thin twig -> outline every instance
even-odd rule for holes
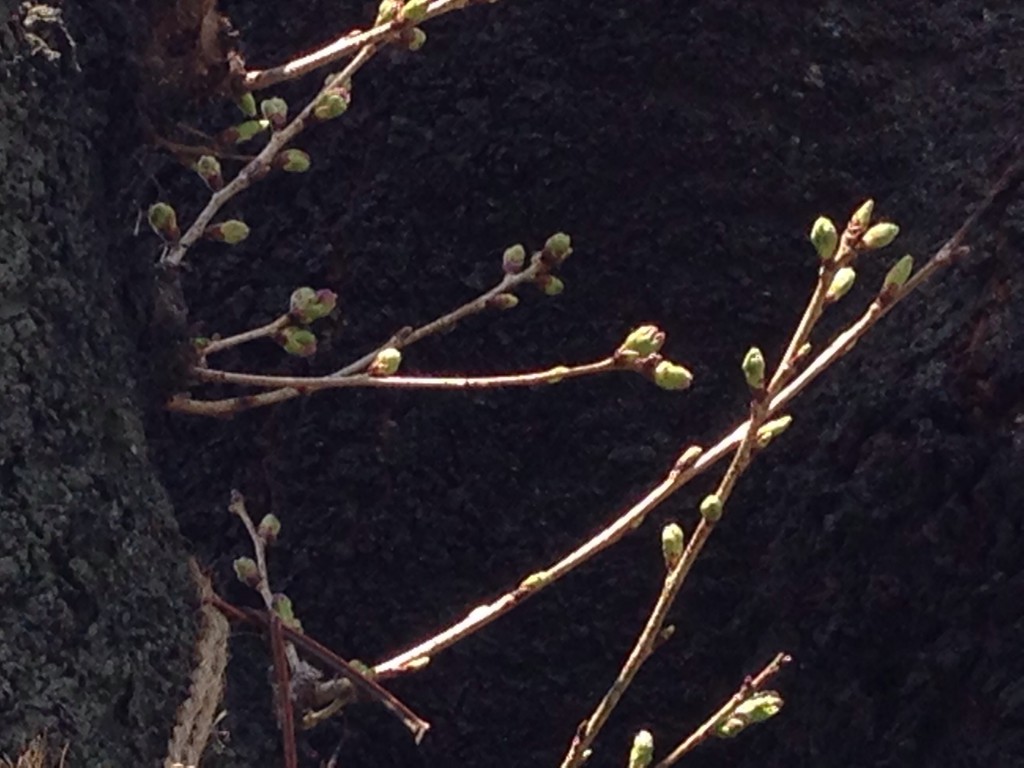
[[[291,314],[285,313],[271,322],[257,328],[227,337],[213,340],[201,347],[199,351],[202,360],[215,353],[258,339],[272,337],[291,323]]]
[[[752,677],[748,676],[734,695],[700,726],[675,748],[668,756],[657,763],[653,768],[668,768],[673,765],[686,754],[698,746],[710,737],[715,728],[752,694],[764,687],[768,680],[780,671],[784,665],[793,660],[788,654],[778,653],[758,674]]]
[[[692,479],[702,474],[732,452],[746,434],[751,424],[747,421],[737,427],[686,467],[675,467],[641,500],[594,536],[545,570],[538,572],[490,603],[476,607],[467,616],[408,649],[376,665],[373,669],[382,679],[415,669],[418,660],[431,657],[480,630],[607,548],[616,543],[642,524],[647,514]],[[968,251],[963,242],[978,220],[992,208],[997,199],[1020,182],[1024,158],[1024,153],[1011,165],[954,234],[900,290],[874,301],[863,315],[830,343],[796,376],[769,401],[766,415],[770,417],[777,414],[833,364],[852,349],[859,339],[899,303],[942,268],[948,266]]]
[[[277,710],[280,728],[282,733],[285,762],[285,768],[298,768],[297,750],[295,736],[295,721],[289,670],[289,663],[286,657],[286,644],[283,638],[281,617],[273,613],[268,613],[269,621],[269,638],[271,649],[276,688]]]
[[[410,24],[404,21],[396,20],[372,28],[366,31],[352,30],[314,52],[296,58],[282,65],[263,70],[251,70],[245,74],[243,84],[246,89],[252,91],[263,90],[281,82],[295,79],[340,60],[367,46],[381,47],[397,39]],[[435,0],[428,7],[423,21],[463,8],[471,4],[491,3],[496,0]]]

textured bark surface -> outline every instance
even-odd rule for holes
[[[132,293],[150,282],[132,253],[120,246],[131,232],[136,208],[123,189],[138,165],[130,150],[138,141],[123,51],[129,42],[111,4],[93,4],[88,15],[77,9],[26,28],[18,12],[0,30],[0,393],[0,753],[13,754],[34,735],[44,732],[59,744],[70,741],[69,766],[137,766],[161,758],[178,703],[183,698],[192,645],[192,591],[185,566],[188,549],[178,533],[168,499],[149,462],[134,372],[139,366]]]
[[[866,195],[904,227],[899,248],[864,260],[857,285],[822,330],[857,315],[897,255],[924,255],[951,233],[997,173],[1020,125],[1024,12],[1016,2],[828,2],[805,10],[786,2],[508,1],[431,22],[423,51],[381,55],[357,79],[350,113],[300,139],[315,165],[305,177],[272,177],[228,209],[253,227],[244,245],[196,248],[184,284],[197,332],[234,332],[276,316],[301,283],[338,290],[342,311],[321,326],[320,351],[311,362],[288,360],[271,344],[224,355],[224,364],[247,370],[328,371],[362,354],[402,325],[426,322],[496,281],[502,248],[519,240],[535,247],[557,228],[572,233],[577,251],[563,272],[567,292],[554,300],[526,291],[517,310],[471,321],[406,353],[405,371],[483,373],[589,360],[607,354],[636,323],[656,321],[670,333],[666,352],[695,369],[694,390],[677,396],[625,376],[566,383],[546,390],[475,393],[327,393],[221,423],[155,415],[147,437],[186,539],[232,600],[250,599],[231,579],[230,560],[248,551],[243,531],[224,509],[232,486],[247,494],[254,515],[273,510],[285,525],[270,568],[311,634],[344,655],[376,662],[451,621],[551,561],[635,500],[691,440],[710,441],[742,415],[745,395],[736,364],[752,342],[776,357],[813,283],[815,260],[803,233],[819,212],[841,219]],[[776,721],[698,752],[693,764],[1010,765],[1023,750],[1020,709],[1021,499],[1022,284],[1019,267],[1024,208],[1017,202],[976,240],[973,256],[906,304],[794,408],[795,425],[747,477],[672,616],[678,631],[646,668],[597,745],[590,766],[623,766],[633,731],[648,726],[662,747],[681,737],[778,649],[797,659],[779,683],[789,703]],[[37,244],[3,249],[1,259],[37,277],[5,277],[4,308],[5,420],[0,438],[6,556],[18,612],[4,612],[2,705],[18,706],[12,742],[41,724],[79,740],[80,764],[93,765],[102,744],[155,762],[189,653],[175,638],[191,614],[179,543],[148,465],[120,445],[144,447],[136,407],[161,386],[137,394],[130,378],[137,330],[125,322],[118,290],[145,295],[155,247],[127,239],[135,204],[112,193],[129,179],[104,165],[112,137],[131,147],[115,114],[116,56],[101,43],[115,22],[80,16],[93,41],[81,75],[52,74],[59,100],[94,93],[87,115],[47,111],[57,143],[33,142],[52,217],[4,204],[4,235]],[[420,747],[378,706],[357,704],[341,719],[302,737],[303,765],[317,765],[342,741],[340,766],[556,766],[576,725],[606,688],[642,624],[660,582],[659,525],[673,517],[690,530],[705,483],[695,484],[622,545],[392,689],[434,725]],[[249,66],[261,67],[367,21],[372,9],[355,2],[232,2],[221,4],[240,32]],[[279,765],[263,638],[244,629],[235,636],[227,705],[230,741],[208,757],[208,766]],[[206,197],[187,171],[148,156],[141,203],[168,198],[187,221]],[[43,92],[16,83],[2,97],[29,110]],[[125,668],[102,663],[128,656],[149,669],[127,689]],[[320,79],[274,89],[297,104]],[[103,437],[112,405],[127,437]],[[73,614],[79,595],[98,607],[83,620]],[[46,182],[70,156],[60,190]],[[35,673],[40,647],[53,671]],[[6,158],[5,189],[19,179]]]

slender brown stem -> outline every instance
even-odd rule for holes
[[[277,708],[280,728],[282,732],[285,768],[298,768],[297,748],[295,738],[295,725],[294,708],[292,702],[289,667],[286,657],[286,645],[283,639],[281,618],[274,614],[269,614],[269,634],[276,687]]]
[[[290,324],[291,320],[290,315],[286,313],[267,324],[235,335],[219,339],[214,339],[201,348],[200,353],[203,360],[213,354],[251,341],[272,336]]]
[[[253,70],[246,73],[243,83],[245,88],[251,91],[263,90],[281,82],[295,79],[340,60],[367,46],[380,47],[396,39],[409,24],[401,21],[393,21],[365,31],[354,30],[313,52],[296,58],[282,65],[263,70]],[[424,21],[464,7],[473,3],[490,2],[494,0],[436,0],[428,6]]]

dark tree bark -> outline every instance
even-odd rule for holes
[[[567,292],[555,300],[525,294],[516,311],[476,321],[408,351],[404,366],[420,372],[518,370],[603,356],[637,323],[655,321],[669,332],[668,353],[695,368],[694,390],[678,397],[626,378],[564,383],[553,389],[472,394],[350,392],[319,395],[222,423],[163,416],[147,408],[169,385],[149,372],[168,345],[148,332],[156,241],[130,238],[136,212],[158,197],[174,202],[186,222],[205,198],[195,177],[142,147],[131,90],[138,18],[72,5],[65,13],[80,68],[54,30],[52,60],[9,26],[4,33],[4,160],[0,274],[0,495],[2,614],[0,629],[0,751],[44,729],[72,743],[73,766],[156,763],[187,680],[194,605],[184,560],[195,553],[234,601],[249,599],[231,579],[230,561],[247,550],[244,534],[224,510],[232,486],[285,524],[270,567],[311,634],[345,655],[376,662],[487,600],[562,553],[637,498],[689,441],[711,441],[743,414],[745,393],[737,362],[752,343],[776,358],[813,281],[814,257],[803,232],[820,212],[840,219],[867,195],[904,227],[896,248],[862,261],[858,284],[826,324],[831,331],[860,311],[891,262],[907,250],[922,258],[955,229],[1011,155],[1021,118],[1020,3],[900,2],[798,4],[717,2],[504,2],[432,23],[420,54],[388,52],[357,78],[350,114],[300,140],[315,164],[306,178],[272,177],[230,208],[253,227],[246,244],[196,248],[183,284],[195,333],[234,332],[276,316],[297,284],[331,287],[342,296],[339,315],[324,322],[313,362],[287,360],[270,344],[225,359],[240,370],[330,371],[406,324],[425,322],[492,283],[503,247],[566,229],[578,250],[565,269]],[[599,742],[590,766],[622,766],[634,730],[650,727],[661,749],[685,734],[777,649],[797,658],[779,685],[789,702],[779,719],[695,755],[695,765],[1011,765],[1024,750],[1020,718],[1021,546],[1022,208],[1018,199],[978,232],[971,257],[898,310],[794,410],[795,424],[745,480],[672,617],[678,632],[650,663]],[[363,704],[301,739],[305,766],[342,743],[343,766],[556,766],[574,730],[613,677],[653,601],[661,574],[656,532],[671,517],[690,529],[703,484],[672,503],[623,545],[394,688],[434,725],[420,748],[380,708]],[[312,0],[289,4],[224,1],[253,67],[273,63],[367,20],[362,3]],[[232,737],[208,765],[279,765],[262,637],[237,633],[223,725]],[[273,90],[298,105],[320,79]]]

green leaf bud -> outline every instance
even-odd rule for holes
[[[261,520],[257,528],[257,533],[264,543],[270,545],[275,543],[280,534],[281,526],[280,520],[274,514],[267,514]]]
[[[401,39],[406,48],[411,52],[415,52],[421,49],[424,45],[427,39],[427,35],[425,31],[419,27],[413,27],[403,31]]]
[[[760,390],[764,387],[765,373],[765,361],[762,353],[760,349],[756,347],[751,347],[747,352],[742,363],[742,369],[747,383],[750,388],[754,390]]]
[[[675,523],[670,523],[663,528],[662,533],[662,552],[667,570],[672,570],[678,563],[682,556],[684,548],[684,533],[681,527]]]
[[[516,244],[507,248],[504,252],[502,258],[502,268],[504,273],[509,274],[516,274],[520,272],[525,264],[526,256],[525,248],[520,244]]]
[[[380,351],[368,368],[369,375],[381,377],[393,375],[398,371],[402,360],[402,355],[399,349],[390,347]]]
[[[564,282],[554,275],[546,274],[538,277],[538,283],[542,291],[549,296],[555,296],[561,294],[564,290]]]
[[[176,217],[176,213],[172,206],[163,202],[156,202],[148,210],[148,220],[152,229],[165,240],[171,242],[179,240],[180,232]]]
[[[731,738],[736,736],[750,724],[762,722],[776,715],[781,709],[784,703],[782,697],[775,691],[761,691],[753,694],[747,699],[736,707],[716,728],[716,735],[721,738]]]
[[[861,239],[861,244],[865,249],[873,250],[882,248],[890,244],[898,235],[900,230],[899,226],[891,222],[881,222],[870,227],[864,234]]]
[[[723,511],[723,504],[720,498],[717,494],[708,494],[702,501],[699,508],[703,518],[709,522],[714,523],[721,519]]]
[[[194,167],[196,172],[208,187],[212,190],[216,191],[222,188],[224,185],[222,170],[219,160],[215,156],[209,155],[203,155],[196,162]]]
[[[834,302],[846,295],[852,287],[856,278],[856,271],[851,267],[842,267],[836,272],[826,293],[826,300],[830,302]]]
[[[292,601],[284,593],[275,593],[272,597],[271,607],[273,611],[281,620],[284,625],[297,632],[302,632],[302,625],[295,615]]]
[[[519,303],[519,299],[516,295],[509,293],[500,293],[490,298],[487,302],[487,307],[492,309],[503,310],[507,310],[516,307]]]
[[[257,116],[257,108],[255,99],[253,93],[249,92],[246,92],[237,99],[236,104],[241,111],[248,117],[253,118]]]
[[[233,561],[233,569],[239,581],[248,586],[254,588],[258,586],[260,582],[260,576],[256,562],[252,558],[246,557],[239,557]]]
[[[641,730],[635,734],[629,757],[628,768],[648,768],[653,761],[654,753],[654,741],[653,736],[648,730]]]
[[[407,0],[401,11],[401,19],[412,24],[417,24],[425,19],[427,12],[430,0]]]
[[[308,357],[316,353],[317,343],[315,335],[307,329],[294,326],[288,326],[276,334],[275,339],[287,354],[299,357]]]
[[[692,373],[682,365],[663,360],[656,366],[653,377],[656,385],[664,390],[685,390],[692,384],[693,378]]]
[[[558,232],[550,236],[546,241],[543,250],[544,254],[559,263],[569,256],[572,252],[570,235],[562,232]]]
[[[657,353],[662,347],[666,339],[666,334],[653,324],[639,326],[631,331],[618,350],[625,352],[633,352],[640,356],[645,357]]]
[[[247,238],[250,232],[249,226],[242,221],[237,219],[231,219],[210,226],[204,231],[203,236],[208,239],[219,242],[223,242],[230,245],[238,244]]]
[[[337,302],[337,294],[327,289],[314,290],[310,287],[301,287],[292,292],[289,304],[289,314],[296,322],[307,325],[330,314],[335,309]]]
[[[792,422],[792,418],[789,414],[782,417],[769,421],[762,425],[757,431],[755,436],[756,442],[759,448],[764,448],[768,446],[773,439],[779,436],[789,427]]]
[[[320,97],[313,111],[314,116],[321,121],[325,121],[339,117],[347,111],[350,100],[347,92],[335,90],[325,94]]]
[[[290,148],[282,151],[275,157],[273,163],[275,167],[290,173],[303,173],[309,170],[311,163],[310,156],[305,152],[298,149]]]
[[[907,254],[896,262],[886,275],[883,284],[883,291],[893,291],[903,287],[912,274],[913,266],[913,257]]]
[[[810,239],[818,254],[821,261],[830,261],[836,253],[838,242],[838,233],[833,222],[828,217],[818,217],[811,228]]]
[[[283,98],[277,97],[272,97],[262,101],[260,105],[260,110],[262,115],[270,124],[273,129],[278,130],[282,128],[287,124],[288,110],[288,104]]]
[[[221,140],[225,143],[230,143],[239,144],[250,140],[271,126],[268,120],[263,119],[261,120],[249,120],[229,128],[224,131],[221,135]]]
[[[378,7],[378,12],[373,26],[379,26],[395,20],[402,7],[401,0],[381,0]]]
[[[870,224],[873,213],[874,203],[873,199],[868,199],[854,212],[851,218],[850,223],[861,229],[866,229]]]

